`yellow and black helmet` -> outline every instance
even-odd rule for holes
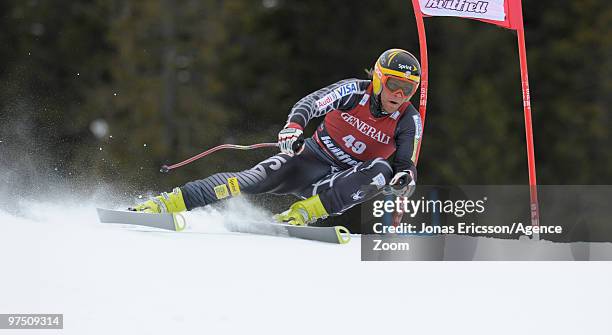
[[[421,70],[419,62],[410,52],[400,49],[389,49],[381,54],[375,64],[373,74],[372,82],[374,95],[378,95],[381,93],[384,82],[386,81],[386,77],[395,77],[415,83],[415,92],[417,87],[420,82]]]

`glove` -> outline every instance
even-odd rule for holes
[[[399,196],[409,197],[415,191],[416,183],[414,173],[410,170],[404,170],[396,173],[389,183],[390,186],[394,195]]]
[[[296,123],[288,123],[285,128],[280,131],[278,135],[278,144],[281,152],[288,155],[293,156],[301,153],[303,149],[303,142],[304,142],[302,129],[300,125]]]

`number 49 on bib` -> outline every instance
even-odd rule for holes
[[[366,144],[360,141],[356,141],[354,136],[352,135],[348,135],[342,138],[344,142],[346,147],[352,150],[355,154],[360,154],[364,152],[366,148]]]

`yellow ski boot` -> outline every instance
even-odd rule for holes
[[[181,189],[177,187],[170,193],[163,192],[161,195],[152,198],[144,202],[133,207],[128,208],[128,210],[149,213],[174,213],[179,212],[186,211],[186,207],[184,201]]]
[[[280,214],[275,215],[274,218],[278,223],[288,223],[292,225],[306,225],[315,222],[316,220],[328,217],[329,215],[320,200],[319,195],[316,195],[307,199],[299,201],[290,206],[288,210]]]

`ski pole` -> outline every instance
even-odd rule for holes
[[[278,143],[257,143],[259,144],[246,145],[226,144],[222,144],[207,150],[197,155],[178,163],[168,166],[169,165],[164,165],[160,168],[160,172],[165,173],[169,172],[169,171],[180,167],[188,164],[194,161],[220,150],[226,149],[245,150],[249,150],[267,147],[278,147]]]

